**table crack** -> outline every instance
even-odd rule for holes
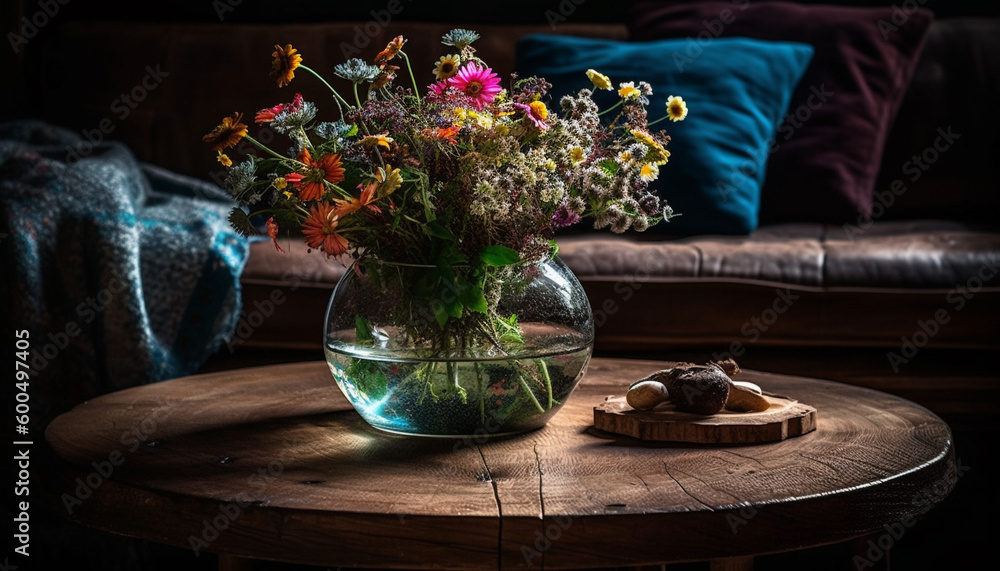
[[[635,477],[639,479],[640,481],[644,486],[647,491],[647,492],[651,490],[650,489],[648,484],[640,474],[634,471],[632,473]]]
[[[503,535],[503,516],[502,507],[497,484],[492,475],[484,454],[481,447],[476,446],[484,466],[486,476],[492,487],[498,515],[498,531],[497,564],[497,569],[502,571]]]
[[[540,456],[538,452],[537,443],[532,446],[536,461],[536,467],[538,474],[538,490],[540,510],[540,517],[544,520],[545,513],[543,491],[543,474]]]
[[[743,459],[751,461],[755,463],[763,469],[767,469],[766,468],[763,463],[759,460],[750,456],[742,454],[732,450],[724,450],[728,453],[736,456]]]
[[[664,460],[663,466],[666,473],[678,486],[686,495],[708,509],[710,511],[715,511],[712,506],[702,501],[689,492],[679,480],[672,474],[667,466],[666,462]]]
[[[538,450],[537,441],[533,445],[533,450],[536,462],[536,469],[538,473],[538,489],[540,513],[540,531],[544,537],[545,531],[545,512],[543,492],[543,474],[540,456]],[[541,550],[541,569],[544,571],[545,567],[545,555],[547,550]]]

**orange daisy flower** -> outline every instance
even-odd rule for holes
[[[458,142],[455,138],[461,127],[455,126],[445,128],[436,128],[425,131],[425,133],[435,138],[446,141],[453,144],[457,144]]]
[[[374,64],[383,67],[389,61],[398,55],[406,41],[402,35],[398,35],[387,44],[386,48],[377,55],[374,60]]]
[[[304,148],[299,154],[298,159],[307,165],[308,170],[305,174],[299,173],[293,173],[284,177],[287,182],[291,182],[299,191],[299,198],[304,201],[317,200],[324,194],[325,190],[324,180],[333,184],[337,184],[345,179],[345,170],[342,165],[341,156],[337,154],[328,154],[323,156],[318,160],[313,160],[309,151]]]
[[[203,136],[202,140],[212,146],[212,150],[221,151],[227,148],[235,146],[241,139],[247,135],[248,129],[247,125],[241,123],[242,113],[236,113],[231,117],[225,117],[219,125],[214,128],[211,132]]]
[[[302,57],[294,47],[289,43],[283,48],[279,45],[275,45],[275,50],[272,54],[273,59],[272,64],[271,77],[277,81],[278,87],[282,87],[289,84],[294,77],[294,70],[299,66],[302,61]]]
[[[399,66],[391,65],[384,65],[382,71],[376,79],[372,81],[371,89],[376,90],[380,89],[391,82],[396,78],[396,72],[400,69]]]
[[[324,202],[312,207],[310,215],[302,224],[302,232],[309,247],[319,249],[331,257],[340,256],[348,250],[349,244],[347,240],[336,231],[340,220],[334,213],[330,203]]]
[[[374,181],[363,188],[358,198],[353,197],[346,199],[334,199],[336,206],[333,211],[333,215],[342,218],[361,209],[366,207],[376,213],[382,212],[377,205],[373,204],[376,196],[376,191],[379,185],[379,181]]]

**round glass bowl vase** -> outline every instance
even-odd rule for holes
[[[584,374],[592,354],[594,338],[593,314],[584,289],[569,268],[556,256],[533,262],[497,267],[441,267],[367,260],[356,261],[336,286],[327,308],[324,343],[326,358],[338,387],[368,424],[383,431],[411,435],[450,437],[476,437],[508,435],[541,428],[564,404]]]

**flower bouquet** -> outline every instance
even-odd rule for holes
[[[352,87],[342,93],[307,65],[292,45],[274,46],[272,76],[281,88],[305,70],[329,90],[337,116],[320,121],[316,105],[297,94],[290,101],[257,111],[253,121],[287,138],[287,148],[275,150],[255,140],[237,112],[204,136],[228,171],[225,184],[238,203],[229,222],[246,237],[265,232],[280,251],[282,234],[298,236],[311,249],[352,268],[337,286],[327,311],[325,350],[336,382],[366,420],[378,428],[405,433],[436,434],[507,433],[538,427],[562,404],[584,372],[593,346],[593,317],[583,289],[557,257],[555,232],[592,217],[595,228],[641,231],[675,214],[648,187],[669,158],[667,133],[649,128],[662,119],[682,120],[687,111],[683,99],[671,96],[663,118],[647,120],[648,83],[620,83],[615,104],[601,111],[588,88],[551,102],[544,78],[512,76],[507,84],[475,53],[476,32],[457,28],[441,38],[448,51],[433,66],[434,81],[421,89],[399,35],[369,62],[354,58],[333,68],[333,74]],[[225,151],[245,138],[263,152],[234,166]],[[595,90],[615,90],[610,79],[595,70],[587,71]]]

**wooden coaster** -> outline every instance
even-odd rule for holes
[[[599,429],[644,440],[718,444],[739,444],[775,442],[808,433],[816,429],[816,409],[788,397],[763,393],[772,404],[767,411],[750,413],[724,411],[711,415],[700,415],[675,411],[673,404],[663,403],[651,410],[644,411],[636,410],[627,404],[624,396],[608,396],[603,404],[594,407],[594,426]]]

